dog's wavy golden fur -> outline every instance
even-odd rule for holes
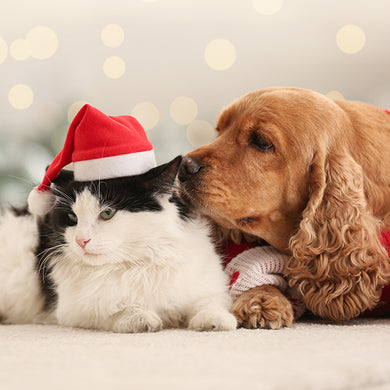
[[[383,286],[390,281],[390,261],[378,238],[381,230],[390,229],[390,116],[384,110],[361,102],[333,101],[320,94],[308,90],[292,88],[271,88],[250,93],[236,101],[222,112],[217,123],[217,137],[214,141],[187,154],[181,166],[181,186],[183,195],[224,229],[240,230],[255,237],[263,239],[278,249],[292,255],[285,273],[290,285],[297,287],[304,297],[305,304],[314,313],[328,319],[346,320],[376,306]],[[247,316],[258,315],[250,308],[253,291],[241,295],[235,304],[235,311],[240,313],[242,323],[253,323]],[[278,304],[273,305],[272,311],[286,306],[285,298],[275,292],[275,296],[281,297]],[[268,287],[265,295],[260,288],[256,290],[257,299],[271,294]]]

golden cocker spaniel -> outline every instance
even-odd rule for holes
[[[380,231],[390,228],[390,115],[383,110],[361,102],[333,101],[313,91],[295,88],[271,88],[247,94],[236,101],[221,113],[216,127],[217,137],[212,143],[198,148],[184,157],[179,173],[182,196],[223,228],[236,229],[262,239],[281,251],[291,255],[285,274],[291,286],[295,286],[302,294],[307,308],[321,317],[336,320],[346,320],[376,306],[383,286],[390,281],[390,261],[379,239]],[[234,311],[242,324],[264,323],[261,317],[268,317],[278,311],[292,311],[284,296],[272,286],[254,288],[241,295],[234,304]],[[293,316],[284,314],[279,318],[289,318],[280,325],[290,325]]]

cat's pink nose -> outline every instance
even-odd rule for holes
[[[87,244],[91,239],[90,238],[88,239],[76,237],[76,241],[79,246],[84,249]]]

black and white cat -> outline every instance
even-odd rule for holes
[[[236,328],[236,319],[229,311],[232,302],[228,292],[228,281],[211,241],[208,223],[200,217],[190,215],[174,194],[173,185],[181,158],[177,158],[169,163],[152,169],[143,175],[90,182],[75,182],[71,172],[63,171],[55,181],[53,191],[55,198],[54,207],[42,219],[14,209],[4,209],[0,218],[0,314],[5,323],[52,322],[67,326],[91,328],[117,332],[157,331],[163,328],[188,326],[192,330],[230,330]]]

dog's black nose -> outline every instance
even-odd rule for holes
[[[195,158],[189,157],[184,156],[181,163],[178,174],[179,181],[183,182],[190,178],[189,177],[198,173],[203,167],[203,165],[198,162]]]

